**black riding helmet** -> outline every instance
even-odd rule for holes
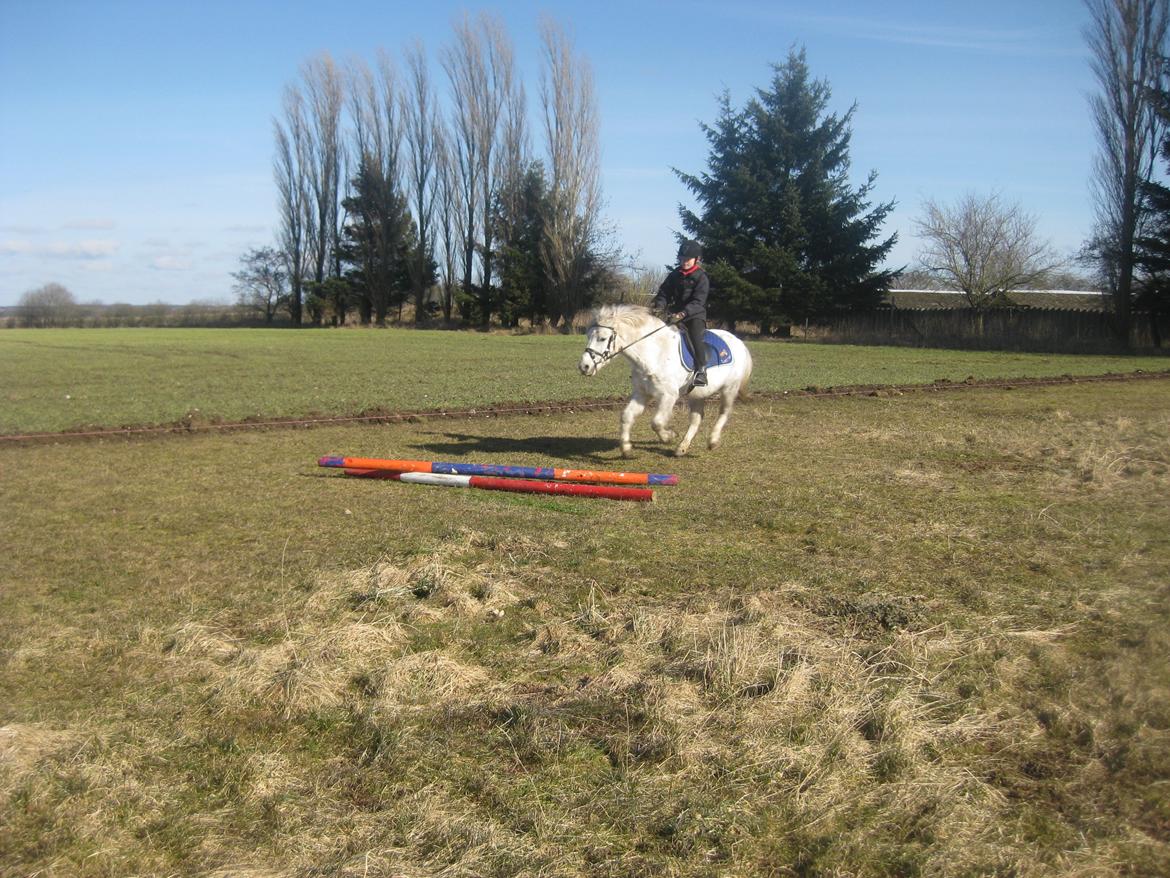
[[[678,260],[680,263],[688,259],[701,259],[702,255],[702,247],[697,241],[689,240],[684,240],[681,244],[678,251]]]

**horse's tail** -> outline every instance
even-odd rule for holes
[[[750,400],[751,396],[748,389],[753,367],[753,361],[750,353],[747,349],[745,344],[744,349],[746,360],[744,374],[739,387],[736,399],[744,401]]]

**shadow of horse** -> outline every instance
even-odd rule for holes
[[[539,455],[571,464],[585,459],[600,462],[620,459],[620,450],[611,439],[592,437],[538,436],[518,438],[457,433],[433,433],[442,439],[412,443],[411,447],[427,452],[437,460],[459,460],[476,453],[523,454]],[[668,451],[657,445],[651,445],[644,450],[655,452],[664,457],[669,456]]]

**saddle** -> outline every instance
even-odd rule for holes
[[[725,340],[708,328],[704,336],[705,368],[732,363],[732,354]],[[689,370],[694,371],[694,357],[691,350],[689,336],[685,331],[680,331],[680,356],[684,367]]]

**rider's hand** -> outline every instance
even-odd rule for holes
[[[684,320],[686,316],[685,312],[681,311],[672,314],[671,317],[675,322]]]

